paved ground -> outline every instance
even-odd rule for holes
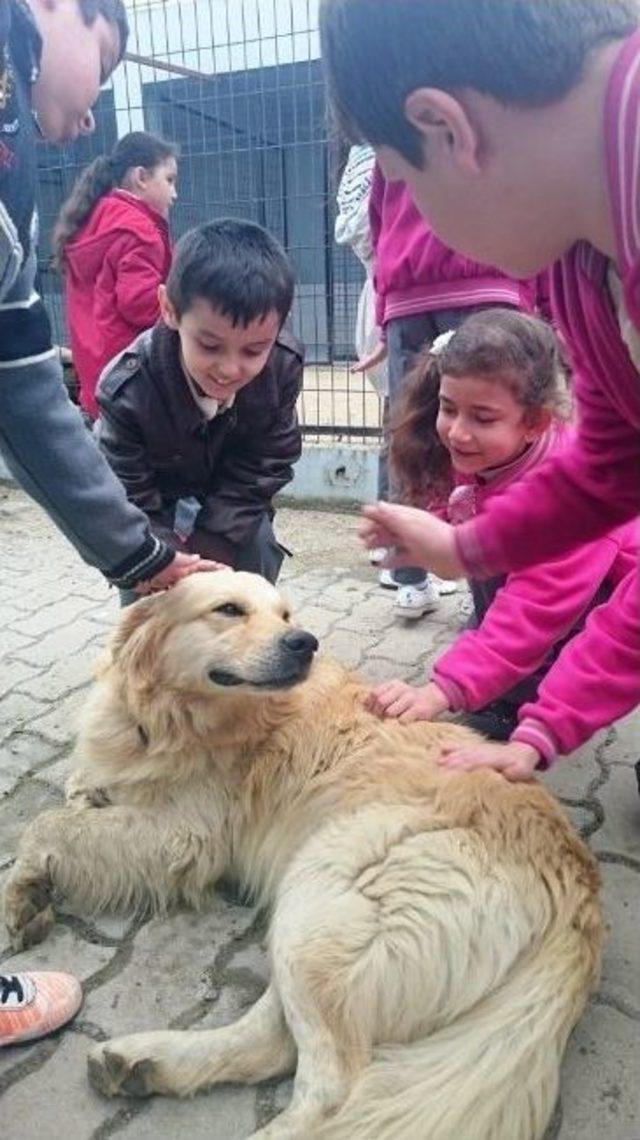
[[[36,967],[69,968],[83,978],[85,1004],[74,1025],[54,1038],[26,1047],[0,1050],[0,1135],[7,1140],[93,1140],[122,1135],[123,1140],[170,1140],[182,1134],[192,1140],[241,1140],[287,1100],[287,1084],[249,1090],[226,1087],[183,1104],[168,1100],[108,1102],[93,1092],[85,1080],[85,1056],[90,1042],[126,1031],[158,1027],[214,1026],[232,1020],[264,987],[263,926],[255,913],[220,897],[205,917],[184,913],[144,923],[112,919],[89,923],[64,915],[45,944],[19,957],[0,950],[5,971]],[[0,825],[0,878],[10,865],[21,829],[37,811],[60,801],[75,712],[84,700],[92,663],[114,620],[118,604],[97,574],[84,567],[38,511],[19,492],[0,487]],[[637,1109],[640,984],[637,925],[640,860],[640,809],[631,766],[640,751],[637,718],[602,736],[549,777],[601,861],[610,931],[601,989],[571,1040],[563,1073],[562,1098],[547,1140],[639,1140],[640,1126]],[[439,613],[406,630],[393,623],[388,595],[378,588],[354,541],[355,518],[345,515],[281,511],[280,536],[297,554],[286,570],[286,588],[308,628],[320,636],[324,648],[376,680],[399,674],[409,680],[422,676],[425,664],[452,638],[457,627],[457,599],[448,599]]]

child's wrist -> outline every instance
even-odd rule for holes
[[[434,715],[438,715],[445,712],[450,711],[450,704],[449,699],[443,690],[433,681],[429,681],[425,687],[425,693],[428,697],[434,708]]]

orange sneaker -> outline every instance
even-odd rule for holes
[[[44,1036],[56,1030],[76,1015],[82,1002],[82,991],[79,981],[70,974],[56,972],[34,972],[20,974],[0,975],[0,1046],[17,1044]]]

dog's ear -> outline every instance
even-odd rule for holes
[[[122,613],[117,627],[111,639],[109,646],[111,664],[122,667],[133,681],[150,677],[153,663],[156,657],[160,638],[164,633],[164,626],[160,619],[160,612],[163,602],[163,594],[143,598],[126,608]]]

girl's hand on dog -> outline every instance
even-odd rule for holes
[[[479,745],[462,747],[449,746],[444,748],[444,755],[436,762],[441,766],[451,769],[468,771],[480,767],[488,767],[501,772],[508,779],[514,781],[527,780],[531,778],[541,758],[539,753],[533,746],[516,741],[501,743],[488,741]]]
[[[430,721],[448,709],[448,702],[443,692],[433,682],[423,686],[413,686],[399,680],[393,680],[381,684],[372,689],[365,703],[369,711],[381,718],[394,718],[404,723],[410,723],[416,721]]]
[[[422,509],[381,502],[363,507],[363,520],[360,524],[358,532],[361,542],[369,549],[380,547],[392,548],[390,554],[380,565],[386,568],[405,566],[421,566],[445,579],[456,579],[464,576],[465,572],[458,556],[455,544],[454,529],[450,524]]]

